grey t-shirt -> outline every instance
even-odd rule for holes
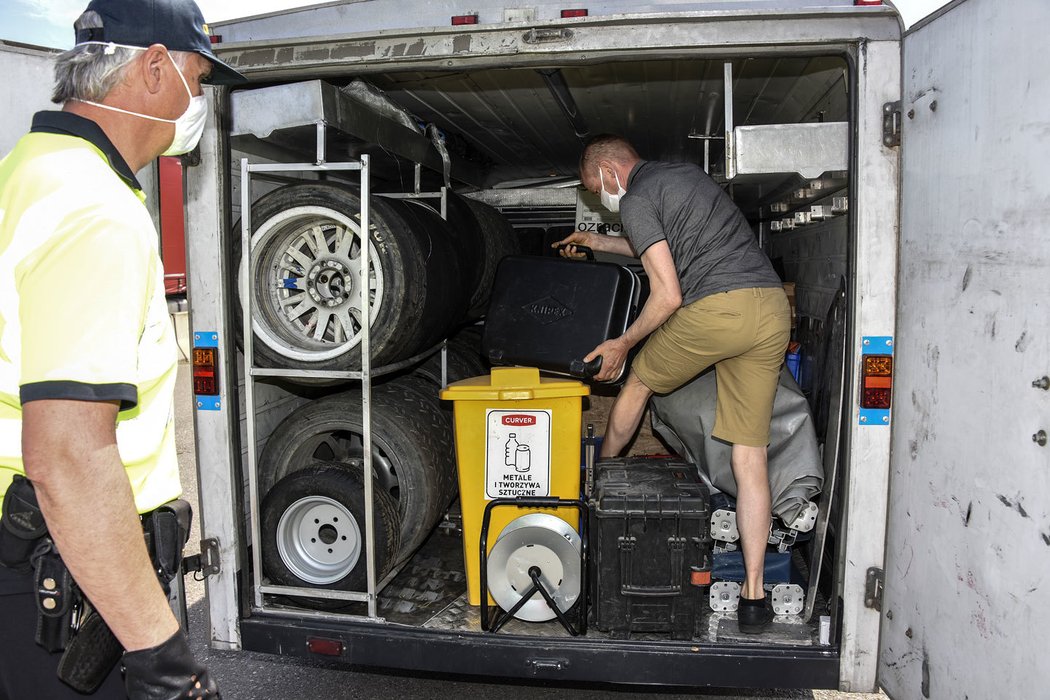
[[[692,164],[641,161],[632,170],[620,206],[621,219],[630,242],[639,256],[655,242],[667,240],[678,276],[684,305],[715,293],[753,287],[776,287],[782,284],[764,252],[759,248],[753,232],[742,213],[725,192],[700,168]]]

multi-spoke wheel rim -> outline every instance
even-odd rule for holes
[[[258,338],[281,356],[302,361],[321,361],[337,357],[360,343],[362,320],[360,293],[362,287],[361,258],[362,242],[359,223],[334,210],[319,206],[304,206],[285,210],[261,223],[253,237],[252,277],[255,282],[253,329]],[[382,307],[384,288],[383,273],[374,244],[369,242],[369,272],[367,281],[370,319],[374,322]],[[242,299],[246,292],[246,277],[242,274]]]
[[[292,503],[284,512],[279,521],[276,534],[278,551],[282,561],[291,572],[304,581],[318,586],[334,583],[344,578],[356,567],[362,551],[362,532],[352,513],[340,502],[326,496],[314,495],[302,498]]]

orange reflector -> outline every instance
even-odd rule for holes
[[[453,26],[468,25],[474,25],[478,24],[478,14],[472,14],[468,15],[451,16],[451,23]]]
[[[217,348],[205,348],[193,347],[193,386],[195,395],[209,395],[214,396],[219,394],[217,371]]]
[[[330,656],[341,656],[344,648],[343,644],[340,640],[335,640],[316,638],[308,638],[307,643],[308,650],[312,653]]]
[[[864,358],[864,367],[863,371],[865,376],[883,376],[888,377],[892,376],[892,370],[893,358],[889,355],[866,355]]]
[[[867,409],[889,409],[891,404],[893,357],[889,355],[864,355],[863,360],[861,407]]]
[[[588,9],[562,9],[561,12],[561,18],[565,18],[584,17],[588,16]]]
[[[693,569],[690,574],[690,583],[694,586],[705,586],[711,584],[711,572]]]

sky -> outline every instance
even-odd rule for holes
[[[0,39],[54,48],[69,48],[72,43],[72,24],[86,6],[88,0],[0,0]],[[313,4],[316,0],[197,0],[206,19],[212,22]],[[907,27],[948,2],[948,0],[893,0],[901,14]],[[528,0],[508,0],[508,6],[521,5],[528,6]],[[407,6],[418,0],[405,0]]]

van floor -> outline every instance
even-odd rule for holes
[[[453,526],[438,529],[381,592],[378,601],[378,615],[389,623],[428,629],[465,633],[482,633],[480,608],[468,604],[463,560],[462,538]],[[735,613],[717,613],[711,611],[705,596],[698,604],[700,612],[693,639],[677,643],[721,645],[753,644],[767,646],[819,646],[819,624],[816,614],[810,623],[805,623],[800,616],[777,616],[766,632],[759,635],[745,635],[738,632]],[[499,634],[539,637],[566,637],[569,633],[555,620],[542,623],[528,622],[512,619],[500,630]],[[611,634],[588,626],[587,638],[608,638],[671,642],[670,634]],[[346,612],[358,615],[364,614],[363,605],[355,604]],[[569,620],[575,622],[575,611],[570,611]]]

